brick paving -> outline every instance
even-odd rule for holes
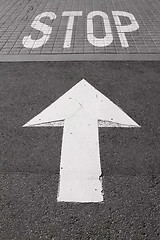
[[[54,54],[97,53],[121,54],[140,53],[160,53],[160,0],[87,0],[9,0],[1,0],[0,13],[0,55],[17,54]],[[95,11],[100,11],[106,13],[108,16],[111,27],[111,34],[114,38],[110,44],[101,46],[94,45],[89,42],[87,36],[87,17],[89,13]],[[139,26],[138,30],[126,33],[125,34],[128,43],[128,47],[122,46],[113,15],[111,11],[121,11],[131,13],[135,18]],[[41,47],[34,48],[37,40],[41,40],[43,36],[43,32],[32,27],[30,27],[37,15],[46,12],[52,12],[56,15],[56,19],[51,19],[47,17],[41,18],[40,22],[44,25],[50,26],[51,34],[45,36],[49,36],[48,40]],[[82,16],[75,16],[71,41],[69,47],[64,47],[66,31],[72,31],[68,25],[69,16],[61,16],[64,11],[82,11]],[[105,28],[101,16],[96,16],[92,19],[94,28],[93,35],[98,39],[103,39],[105,36]],[[29,48],[24,46],[23,39],[31,34],[31,44]],[[121,25],[125,26],[130,24],[129,18],[123,16],[120,17]]]

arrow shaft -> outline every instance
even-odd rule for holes
[[[60,180],[58,197],[58,201],[75,202],[98,202],[103,201],[102,190],[102,184],[98,177],[101,175],[101,170],[99,148],[98,125],[98,121],[90,116],[83,108],[71,118],[65,120],[63,135],[61,155],[60,174]]]

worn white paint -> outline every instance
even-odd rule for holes
[[[57,18],[56,17],[55,13],[51,12],[45,12],[40,14],[34,19],[34,20],[31,25],[32,28],[39,31],[43,33],[43,36],[40,38],[36,40],[32,39],[32,36],[30,35],[23,38],[22,42],[25,48],[31,48],[33,49],[38,48],[42,46],[49,40],[51,32],[52,32],[52,27],[51,27],[46,24],[40,22],[41,19],[47,17],[48,17],[52,20]]]
[[[61,155],[60,172],[60,182],[57,200],[59,201],[72,202],[99,202],[103,201],[102,186],[101,177],[100,179],[101,172],[99,146],[98,127],[138,127],[140,126],[110,100],[83,79],[60,98],[39,114],[24,125],[24,127],[64,126]]]
[[[99,47],[105,47],[110,45],[113,41],[113,35],[110,23],[108,16],[105,12],[99,11],[91,11],[87,16],[87,33],[86,31],[88,41],[94,46]],[[43,33],[42,37],[36,40],[32,39],[31,33],[29,36],[25,36],[22,41],[22,44],[27,48],[33,49],[41,47],[45,44],[46,44],[50,37],[52,32],[52,27],[47,25],[47,24],[42,23],[40,20],[45,17],[49,17],[51,20],[56,19],[56,14],[53,12],[45,12],[38,15],[31,24],[32,28],[39,31]],[[139,27],[138,23],[133,15],[133,14],[127,12],[121,11],[112,11],[113,16],[122,47],[129,47],[129,45],[125,35],[125,33],[130,32],[136,31]],[[68,21],[66,31],[63,47],[64,48],[70,48],[72,40],[75,18],[76,17],[82,16],[83,12],[81,11],[65,11],[63,12],[62,13],[62,17],[68,17]],[[97,16],[99,16],[103,19],[104,27],[104,35],[106,35],[102,38],[99,38],[95,37],[94,33],[93,18]],[[131,24],[127,25],[122,25],[120,19],[121,16],[129,18],[131,22]]]
[[[90,12],[87,17],[87,38],[89,42],[93,45],[97,47],[103,47],[107,46],[111,44],[113,40],[112,30],[111,29],[110,22],[108,16],[105,12],[99,11],[92,11],[94,12]],[[94,35],[93,17],[98,16],[102,17],[104,23],[105,37],[101,38],[96,38]]]
[[[129,45],[125,35],[125,33],[127,33],[135,31],[138,29],[139,29],[139,25],[134,16],[133,15],[133,14],[127,12],[121,11],[112,11],[113,16],[117,30],[120,40],[122,48],[123,47],[129,47]],[[126,17],[130,19],[131,23],[132,24],[126,25],[122,25],[120,19],[121,15],[122,17]]]
[[[64,11],[62,14],[62,16],[66,16],[69,17],[68,20],[67,28],[66,32],[65,39],[64,43],[63,48],[70,48],[71,44],[73,30],[74,22],[76,16],[82,16],[82,11]]]
[[[97,119],[93,118],[85,109],[86,108],[81,107],[81,109],[74,115],[70,118],[65,120],[64,127],[62,146],[61,158],[60,171],[60,184],[58,197],[58,201],[75,202],[99,202],[103,201],[102,190],[102,183],[99,178],[101,174],[100,158],[99,149],[98,124]]]

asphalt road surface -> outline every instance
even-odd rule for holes
[[[1,144],[0,151],[0,162],[1,224],[1,240],[87,240],[160,240],[160,121],[160,62],[39,62],[0,63],[0,140]],[[22,126],[48,106],[82,79],[86,80],[125,111],[142,128],[99,128],[101,164],[103,175],[104,202],[100,203],[77,203],[57,202],[57,195],[59,178],[61,150],[63,127],[51,128],[23,128]]]

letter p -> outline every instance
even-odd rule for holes
[[[133,15],[133,14],[127,12],[119,11],[112,11],[113,16],[117,30],[120,40],[122,47],[129,47],[129,45],[125,35],[125,33],[130,32],[136,31],[139,27],[139,25],[136,20],[134,16]],[[131,23],[131,24],[122,26],[120,19],[120,16],[127,17],[130,19]]]

